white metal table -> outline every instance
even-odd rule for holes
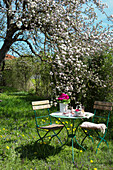
[[[74,157],[73,142],[75,138],[76,143],[84,150],[86,149],[81,145],[79,144],[76,138],[76,133],[79,126],[85,119],[88,119],[94,116],[94,114],[89,112],[84,112],[84,115],[80,116],[75,116],[68,114],[64,114],[60,112],[56,112],[52,113],[49,115],[55,118],[62,123],[65,127],[67,130],[66,126],[62,121],[62,119],[70,119],[72,122],[72,128],[71,132],[72,132],[70,135],[67,129],[68,136],[68,138],[71,138],[72,140],[72,160],[74,164]],[[82,120],[78,122],[80,123],[77,123],[76,129],[74,133],[73,130],[74,128],[74,124],[75,120],[79,120],[77,119]],[[60,121],[59,119],[60,117]]]

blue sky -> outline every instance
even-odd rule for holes
[[[107,24],[109,24],[113,26],[113,23],[109,21],[108,23],[106,16],[101,13],[96,7],[95,10],[97,14],[98,18],[97,22],[101,21],[102,19],[103,23],[102,25],[104,26],[102,27],[107,26]],[[113,0],[101,0],[103,4],[104,3],[107,3],[108,7],[109,8],[104,9],[108,16],[111,15],[113,15]],[[1,49],[3,43],[1,40],[0,43],[0,47]],[[11,54],[10,52],[9,54]],[[16,56],[16,55],[15,54],[15,56]]]
[[[111,15],[113,15],[113,0],[102,0],[103,3],[107,3],[109,8],[106,8],[106,12],[110,14]]]
[[[102,0],[102,3],[106,3],[108,6],[109,7],[104,9],[108,16],[113,15],[113,0]],[[112,24],[113,26],[113,23],[112,22],[108,22],[105,15],[104,15],[100,12],[98,12],[100,11],[96,9],[96,13],[98,14],[98,21],[102,20],[103,22],[103,27],[105,25],[106,26],[108,24]]]

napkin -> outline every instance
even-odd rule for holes
[[[98,124],[90,122],[84,122],[79,126],[83,128],[94,129],[99,129],[104,135],[105,131],[106,127],[107,128],[105,124]]]

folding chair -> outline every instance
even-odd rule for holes
[[[32,103],[32,107],[34,111],[36,124],[36,127],[39,138],[36,142],[40,141],[40,139],[43,143],[44,142],[44,138],[48,138],[49,139],[49,143],[53,137],[57,137],[61,145],[63,145],[63,143],[58,135],[60,133],[64,126],[63,124],[52,124],[51,115],[50,117],[50,112],[49,108],[51,107],[49,103],[49,100],[44,100],[42,101],[33,101]],[[52,131],[52,135],[49,135],[47,134],[49,133],[51,134],[50,131],[51,133]]]
[[[83,122],[80,126],[85,134],[85,136],[82,141],[81,144],[82,144],[87,137],[90,137],[92,140],[93,143],[93,136],[92,138],[93,133],[92,131],[93,129],[96,133],[96,138],[97,136],[100,140],[99,144],[97,146],[96,153],[97,153],[99,146],[103,140],[107,145],[109,148],[107,141],[106,142],[105,137],[107,132],[109,120],[111,111],[112,111],[112,103],[108,102],[96,101],[94,103],[93,109],[94,107],[94,118],[93,116],[92,122]],[[100,122],[102,123],[99,123]]]

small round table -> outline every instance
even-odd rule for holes
[[[74,157],[73,142],[74,138],[76,142],[83,150],[86,150],[83,146],[79,144],[76,138],[76,133],[79,126],[85,119],[88,119],[94,116],[94,114],[89,112],[84,112],[84,115],[82,116],[75,116],[68,114],[64,114],[60,112],[56,112],[52,113],[49,115],[55,118],[62,123],[65,127],[67,130],[66,125],[60,120],[65,119],[70,119],[72,122],[72,131],[71,129],[72,133],[70,135],[67,129],[68,139],[69,138],[73,139],[72,140],[72,160],[74,164]],[[77,119],[82,120],[77,124],[76,128],[75,133],[73,132],[74,126],[74,121],[77,120],[79,120]]]

